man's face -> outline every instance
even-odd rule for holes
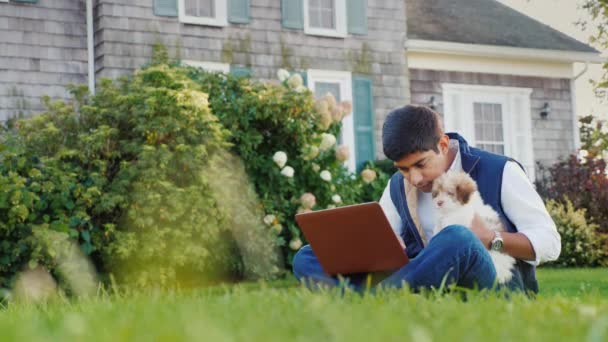
[[[432,150],[411,153],[400,160],[394,162],[394,166],[399,169],[409,183],[416,187],[419,190],[425,192],[431,192],[434,180],[445,172],[449,166],[448,161],[449,139],[445,134],[440,140],[438,144],[439,153]]]

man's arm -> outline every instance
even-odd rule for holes
[[[504,243],[503,252],[517,259],[532,261],[536,260],[536,256],[535,251],[530,241],[527,236],[521,233],[516,233],[500,232]],[[471,229],[479,238],[488,250],[495,235],[494,232],[486,227],[482,219],[476,214],[472,223]]]
[[[518,233],[502,233],[504,242],[504,251],[513,257],[524,260],[534,265],[548,261],[556,260],[559,256],[561,249],[561,239],[553,221],[547,211],[543,201],[538,194],[519,165],[510,161],[505,166],[501,191],[501,203],[505,214],[517,229]],[[488,247],[495,234],[485,227],[483,222],[477,218],[472,225],[472,229],[484,244]]]

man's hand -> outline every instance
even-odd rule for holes
[[[488,229],[483,221],[480,216],[476,213],[471,224],[471,229],[474,233],[480,240],[487,249],[489,249],[491,242],[494,238],[495,234],[492,230]]]

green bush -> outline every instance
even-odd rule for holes
[[[248,79],[221,74],[209,73],[190,67],[190,76],[208,94],[212,111],[232,134],[229,138],[233,152],[242,158],[247,173],[260,199],[264,216],[263,220],[276,235],[277,241],[283,248],[285,260],[289,265],[293,255],[305,241],[294,219],[295,213],[369,201],[378,200],[388,181],[388,177],[373,166],[364,171],[365,181],[361,174],[352,174],[345,167],[344,160],[353,151],[347,151],[345,146],[337,146],[336,139],[340,133],[342,117],[350,112],[350,103],[337,103],[333,97],[328,95],[316,101],[311,92],[304,87],[299,74],[293,73],[289,78],[286,71],[280,70],[286,77],[278,82],[254,82]]]
[[[115,82],[103,80],[99,83],[96,96],[87,98],[83,89],[75,89],[76,100],[72,103],[57,102],[49,105],[49,111],[36,117],[17,122],[15,145],[21,147],[19,152],[4,153],[0,181],[13,186],[3,188],[5,208],[0,214],[5,234],[2,248],[13,251],[12,269],[1,269],[3,279],[9,279],[22,262],[41,262],[53,270],[53,252],[30,242],[36,229],[53,230],[78,240],[84,252],[92,257],[101,273],[112,273],[119,281],[146,286],[160,286],[172,284],[187,285],[228,277],[238,277],[245,273],[242,256],[231,233],[231,219],[213,190],[213,179],[209,179],[210,162],[228,147],[227,139],[229,133],[209,110],[206,94],[187,77],[184,70],[163,65],[155,65],[135,72],[134,76]],[[277,269],[270,267],[254,272],[258,276],[268,276]]]
[[[561,243],[562,247],[560,257],[554,262],[548,263],[552,265],[566,267],[574,267],[599,266],[606,265],[606,254],[601,246],[603,245],[602,238],[597,234],[598,225],[587,222],[585,217],[586,209],[575,209],[571,201],[566,200],[565,204],[551,200],[546,202],[547,208],[554,221],[561,236]]]

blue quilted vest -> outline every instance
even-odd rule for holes
[[[477,183],[480,194],[485,203],[491,206],[500,216],[508,232],[517,232],[517,229],[505,214],[501,204],[502,175],[506,162],[513,159],[468,146],[467,142],[459,135],[455,133],[446,133],[450,138],[458,140],[463,170],[468,173]],[[408,209],[404,186],[403,175],[398,171],[390,179],[390,191],[391,199],[398,211],[402,221],[402,237],[407,247],[407,253],[410,258],[415,258],[424,247],[423,242]],[[510,287],[522,287],[529,291],[538,293],[538,284],[535,273],[536,267],[518,259],[512,282],[506,285]]]

